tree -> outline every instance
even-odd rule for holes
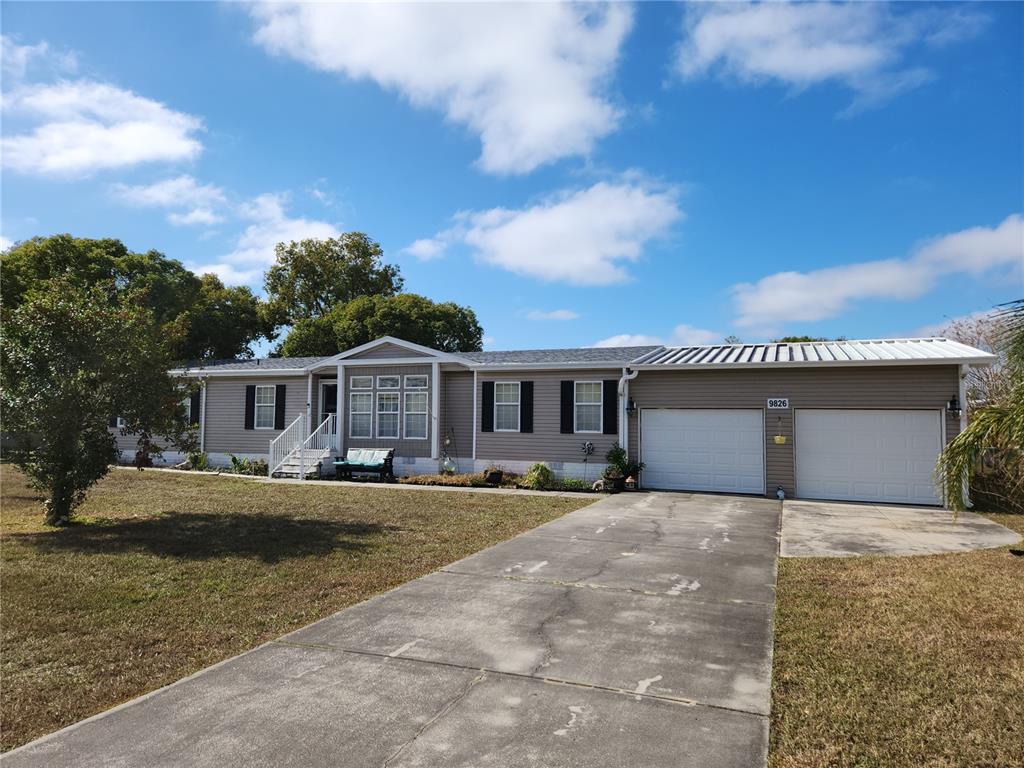
[[[115,439],[107,427],[113,417],[124,418],[123,434],[138,435],[139,448],[145,456],[160,451],[152,442],[155,435],[165,436],[172,444],[189,451],[192,439],[181,403],[185,394],[166,372],[172,365],[164,343],[165,334],[149,309],[140,305],[112,303],[109,297],[114,287],[108,284],[84,288],[65,276],[30,292],[20,306],[8,313],[0,333],[0,404],[3,410],[5,433],[15,445],[6,455],[27,474],[34,486],[46,493],[46,519],[49,524],[65,524],[90,487],[105,475],[118,456]]]
[[[472,309],[450,302],[437,303],[416,294],[402,294],[395,296],[364,296],[336,306],[323,316],[301,320],[296,323],[281,345],[280,353],[286,356],[328,356],[386,335],[394,336],[443,351],[474,351],[482,348],[482,329]]]
[[[226,287],[214,276],[198,277],[178,262],[155,250],[134,254],[119,240],[77,238],[64,234],[45,238],[38,237],[18,244],[0,256],[3,273],[0,294],[5,314],[15,310],[37,291],[46,289],[52,280],[59,279],[79,288],[102,287],[105,296],[113,304],[141,304],[151,312],[155,321],[164,327],[170,353],[176,361],[252,355],[248,345],[261,337],[274,338],[273,325],[267,322],[260,300],[246,287]]]
[[[975,498],[1008,511],[1024,513],[1024,299],[1002,306],[997,315],[999,333],[994,346],[1004,357],[1003,365],[1007,381],[1008,394],[1004,398],[987,403],[975,409],[966,428],[945,447],[940,455],[936,471],[945,497],[954,510],[966,508],[965,488],[969,488]]]
[[[997,355],[997,360],[993,365],[982,367],[970,367],[966,383],[966,407],[969,413],[976,407],[983,407],[987,405],[1007,404],[1012,390],[1012,371],[1006,366],[1006,313],[994,311],[976,316],[952,320],[938,335]]]
[[[727,335],[723,340],[723,344],[733,345],[742,343],[741,339],[735,335]]]
[[[276,261],[266,274],[265,287],[268,298],[268,318],[277,325],[294,324],[298,321],[321,317],[336,306],[363,296],[394,296],[401,291],[404,281],[397,266],[382,264],[383,251],[380,245],[361,232],[349,232],[334,238],[321,240],[311,239],[288,243],[280,243],[275,247]]]
[[[813,337],[804,335],[802,336],[787,336],[772,340],[772,343],[807,343],[831,341],[845,341],[846,337],[842,336],[832,339],[825,337]]]

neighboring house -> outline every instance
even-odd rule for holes
[[[202,381],[201,394],[190,403],[203,449],[215,465],[227,463],[229,454],[270,460],[272,470],[297,472],[298,445],[305,440],[304,468],[352,448],[394,448],[396,474],[436,473],[442,456],[452,457],[461,472],[480,471],[492,464],[520,472],[540,460],[560,475],[596,479],[605,466],[605,453],[616,440],[647,465],[640,481],[647,488],[744,493],[775,496],[779,488],[789,497],[938,504],[932,472],[939,450],[963,428],[964,378],[969,366],[989,365],[994,356],[946,339],[905,339],[680,347],[639,347],[445,353],[388,336],[330,357],[220,361],[172,372]],[[132,438],[119,438],[123,451],[133,450]]]

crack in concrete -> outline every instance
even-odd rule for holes
[[[536,634],[544,646],[544,653],[541,661],[531,669],[529,676],[534,677],[540,669],[549,666],[554,650],[554,646],[547,634],[547,628],[550,623],[575,610],[571,589],[565,589],[559,599],[557,607],[544,618],[537,627]],[[570,587],[574,585],[564,585]]]
[[[411,738],[402,744],[382,762],[382,768],[387,768],[401,753],[418,739],[423,733],[449,713],[471,692],[473,688],[487,677],[486,671],[482,671],[474,678],[454,697],[443,705],[441,709],[421,726]]]

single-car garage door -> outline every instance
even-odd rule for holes
[[[645,464],[642,479],[646,488],[764,494],[764,431],[762,410],[756,409],[642,409],[640,426],[641,458]]]
[[[853,410],[797,409],[795,417],[795,446],[796,494],[805,498],[920,504],[939,504],[932,474],[942,445],[940,410]]]

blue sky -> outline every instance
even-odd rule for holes
[[[3,242],[60,232],[120,238],[135,251],[155,248],[189,265],[259,289],[276,241],[360,229],[382,243],[388,259],[401,265],[408,290],[473,306],[485,329],[488,349],[626,342],[710,343],[732,333],[749,342],[789,332],[866,338],[923,333],[1024,294],[1024,4],[697,5],[340,6],[179,3],[3,3]]]

